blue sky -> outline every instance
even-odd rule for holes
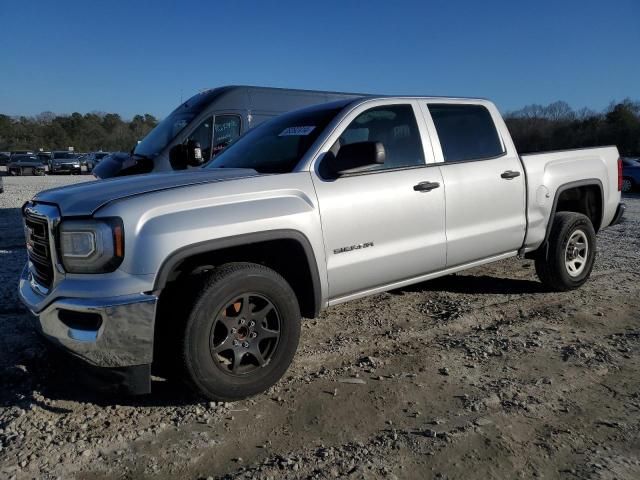
[[[565,100],[575,108],[588,107],[599,110],[624,97],[640,98],[640,0],[540,0],[346,1],[124,1],[54,1],[8,0],[0,3],[0,113],[32,115],[47,110],[59,113],[98,111],[116,112],[126,117],[146,112],[163,117],[181,101],[201,89],[228,84],[242,84],[394,94],[482,96],[494,100],[503,112],[529,104]]]

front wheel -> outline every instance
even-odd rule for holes
[[[262,392],[277,382],[287,370],[294,356],[299,341],[301,316],[297,298],[286,280],[276,272],[261,265],[249,263],[230,263],[217,268],[205,283],[186,322],[181,348],[187,383],[199,393],[208,399],[222,401],[237,400]]]
[[[554,217],[548,242],[548,249],[546,257],[541,251],[535,260],[536,273],[544,285],[555,291],[565,291],[575,289],[584,284],[590,275],[595,258],[596,244],[596,234],[590,219],[582,214],[571,212],[559,212]]]

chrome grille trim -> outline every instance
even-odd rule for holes
[[[55,231],[60,219],[58,210],[55,206],[38,204],[29,201],[23,208],[23,216],[27,246],[28,263],[31,287],[38,293],[42,295],[47,295],[60,279],[61,270],[58,265],[55,241]]]

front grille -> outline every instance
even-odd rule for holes
[[[27,251],[29,259],[33,266],[31,272],[36,282],[41,285],[47,288],[51,287],[53,280],[53,270],[48,223],[46,219],[34,216],[26,212],[25,219],[27,242]]]

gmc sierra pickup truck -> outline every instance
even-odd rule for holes
[[[28,257],[19,285],[20,298],[37,317],[37,326],[46,337],[90,364],[117,373],[119,381],[134,393],[150,392],[152,372],[183,380],[208,399],[233,400],[261,392],[279,380],[294,357],[300,334],[301,317],[316,317],[323,309],[339,303],[519,255],[534,259],[538,277],[549,290],[574,290],[588,280],[596,255],[596,232],[619,221],[623,213],[621,163],[615,146],[519,156],[496,106],[486,100],[421,97],[366,97],[337,101],[287,113],[250,130],[202,168],[176,173],[141,175],[80,184],[42,192],[23,207]]]

